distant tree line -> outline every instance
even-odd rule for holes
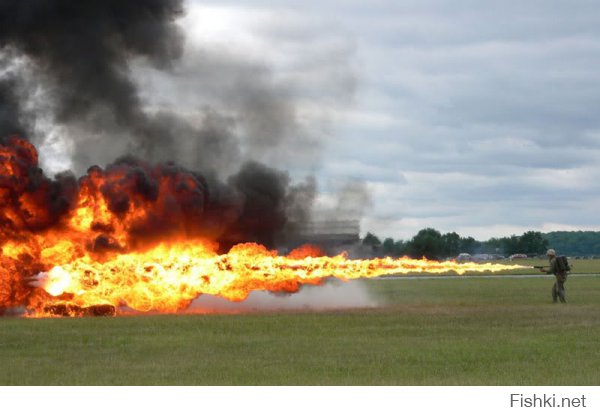
[[[549,246],[561,253],[571,256],[581,256],[600,255],[600,232],[592,231],[558,231],[544,234],[544,237],[549,241]]]
[[[409,240],[395,240],[391,238],[380,239],[372,233],[367,233],[362,243],[372,248],[376,253],[397,257],[406,255],[412,257],[425,257],[431,259],[440,259],[457,256],[461,253],[478,254],[487,254],[507,256],[519,253],[531,256],[544,254],[549,247],[553,248],[562,254],[573,256],[581,256],[600,255],[600,232],[590,231],[575,231],[571,232],[561,231],[546,233],[528,231],[519,236],[513,235],[509,237],[493,238],[486,241],[478,241],[471,237],[463,237],[455,232],[443,234],[432,228],[426,228],[421,230]]]
[[[443,234],[432,228],[421,229],[411,240],[395,240],[391,238],[385,238],[382,242],[375,234],[367,233],[362,242],[381,254],[397,257],[406,255],[412,257],[425,257],[429,259],[440,259],[457,256],[461,253],[478,254],[487,254],[507,256],[517,253],[522,253],[530,256],[544,254],[549,246],[549,241],[541,232],[529,231],[520,236],[513,235],[509,237],[495,238],[485,241],[478,241],[471,237],[463,237],[455,232]]]

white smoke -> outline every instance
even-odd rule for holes
[[[286,310],[293,311],[317,311],[362,308],[374,308],[380,306],[381,302],[374,297],[368,290],[364,282],[358,281],[343,282],[336,279],[331,279],[319,286],[304,285],[298,293],[286,294],[258,291],[251,292],[248,298],[241,302],[232,302],[218,296],[203,295],[193,301],[187,311],[193,313],[211,312],[212,313],[278,311]]]

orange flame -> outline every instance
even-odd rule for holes
[[[345,255],[298,258],[294,256],[280,256],[260,245],[251,243],[237,245],[228,254],[218,255],[206,243],[189,241],[171,244],[161,244],[145,252],[119,254],[102,263],[86,255],[70,263],[55,266],[42,277],[44,291],[54,296],[56,300],[44,299],[44,306],[63,301],[60,296],[69,294],[69,303],[79,308],[106,304],[116,306],[125,305],[137,311],[177,312],[185,309],[194,299],[203,294],[218,295],[233,301],[242,301],[254,290],[265,290],[277,292],[295,292],[304,284],[319,284],[324,278],[333,277],[343,280],[419,272],[440,273],[454,272],[462,274],[468,271],[495,271],[521,267],[512,265],[442,262],[406,258],[394,259],[390,257],[366,260],[349,260]],[[44,307],[37,307],[39,313]]]

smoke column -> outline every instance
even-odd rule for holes
[[[0,138],[15,135],[33,137],[41,111],[49,111],[42,115],[73,134],[75,168],[84,173],[88,166],[98,163],[107,163],[119,154],[135,154],[109,163],[104,173],[109,177],[113,171],[125,171],[123,180],[133,193],[152,201],[157,186],[149,172],[157,166],[166,176],[185,170],[190,177],[201,178],[202,197],[190,205],[198,204],[208,221],[207,228],[227,246],[246,240],[260,242],[272,246],[276,235],[286,226],[286,201],[295,199],[288,174],[241,157],[240,143],[232,136],[230,120],[213,110],[205,109],[203,121],[195,124],[172,111],[148,111],[138,90],[132,67],[140,61],[164,72],[176,65],[184,48],[182,29],[175,23],[184,13],[182,0],[155,0],[133,1],[111,0],[28,0],[20,1],[0,0],[0,61],[7,70],[0,73]],[[291,110],[269,90],[269,81],[262,81],[257,89],[240,85],[237,99],[246,110],[245,116],[256,133],[246,143],[247,148],[266,148],[275,144],[285,128],[292,128],[293,122],[288,115]],[[116,212],[125,209],[130,201],[122,193],[124,184],[111,182],[102,191],[111,202],[110,209]],[[32,100],[41,88],[45,102],[32,114],[26,110],[28,100]],[[10,69],[9,63],[24,62],[32,70],[26,75]],[[37,184],[54,182],[40,173],[41,182],[24,175],[26,181]],[[186,169],[163,162],[179,160],[188,161]],[[28,161],[30,170],[38,170],[37,159]],[[231,165],[239,167],[239,172],[230,172]],[[228,172],[229,179],[223,177],[222,172]],[[36,137],[38,144],[46,138]],[[186,159],[191,152],[197,156]]]
[[[102,124],[102,117],[110,116],[118,127],[131,133],[134,138],[133,145],[142,152],[141,157],[152,155],[157,140],[168,140],[160,126],[142,110],[142,105],[136,87],[131,78],[130,61],[132,57],[143,58],[156,67],[166,67],[180,56],[182,48],[182,36],[174,21],[183,11],[181,0],[155,0],[133,1],[107,0],[58,0],[54,1],[34,0],[17,1],[3,0],[0,4],[0,49],[16,56],[24,56],[43,74],[45,81],[51,85],[53,106],[53,115],[58,123],[69,123],[75,120],[85,120],[99,128]],[[12,103],[8,116],[18,114],[19,106],[14,93],[14,84],[4,80],[1,98],[4,104]],[[16,129],[11,133],[22,133],[23,129]],[[8,131],[5,124],[2,131]]]

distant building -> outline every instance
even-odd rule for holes
[[[360,224],[358,220],[337,220],[333,221],[312,221],[301,224],[290,224],[293,231],[292,236],[287,239],[287,243],[291,249],[305,244],[313,244],[325,249],[352,245],[360,243]]]

